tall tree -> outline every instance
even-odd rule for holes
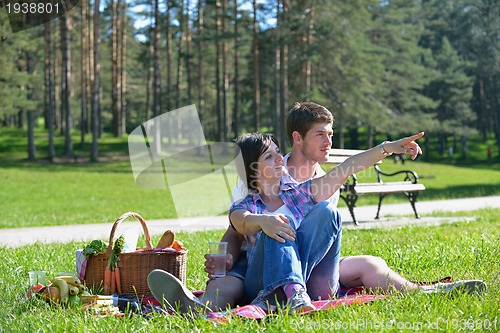
[[[120,72],[120,85],[121,89],[120,96],[121,99],[119,104],[120,104],[119,131],[122,134],[126,132],[127,106],[126,94],[127,90],[127,69],[126,71],[127,57],[126,53],[127,47],[128,20],[127,9],[127,2],[124,0],[122,3],[121,15],[120,22],[121,20],[120,39],[120,66],[119,64]]]
[[[172,104],[171,106],[172,92],[172,47],[173,49],[172,43],[171,20],[171,12],[173,4],[171,0],[167,0],[166,25],[166,66],[167,70],[166,85],[166,106],[168,110],[171,110]]]
[[[181,107],[182,94],[183,96],[182,89],[182,83],[184,67],[183,66],[183,62],[185,58],[184,55],[184,49],[185,33],[184,28],[185,17],[184,12],[185,8],[185,4],[184,0],[181,0],[180,4],[179,13],[179,33],[178,31],[179,37],[178,44],[177,69],[176,94],[176,109]],[[176,133],[180,135],[180,132]]]
[[[118,136],[121,135],[121,124],[120,120],[121,116],[121,81],[120,77],[121,73],[120,66],[120,41],[119,37],[121,34],[120,29],[121,5],[121,0],[111,0],[111,22],[112,26],[111,33],[111,65],[112,85],[111,89],[112,101],[112,131],[114,136]]]
[[[289,76],[288,69],[288,39],[285,37],[281,39],[280,59],[281,73],[281,85],[280,89],[281,95],[281,115],[280,119],[283,124],[286,117],[286,113],[289,107],[288,95],[289,91],[288,80]],[[282,0],[282,27],[288,27],[288,15],[290,8],[290,0]],[[287,147],[286,142],[283,138],[285,137],[284,124],[282,127],[282,141],[283,147]]]
[[[48,158],[51,163],[55,157],[54,132],[54,88],[53,65],[53,56],[54,58],[52,40],[52,22],[49,21],[44,24],[45,57],[45,80],[44,78],[45,84],[45,106],[46,120],[48,135]]]
[[[254,97],[253,95],[254,103],[254,123],[255,131],[259,131],[260,125],[260,102],[260,84],[259,61],[259,49],[258,36],[259,32],[258,17],[258,5],[257,0],[253,0],[253,41],[252,45],[253,63],[253,79]]]
[[[310,0],[309,15],[309,22],[307,31],[305,35],[304,41],[307,46],[307,56],[304,68],[304,80],[305,84],[304,88],[305,94],[309,97],[311,93],[312,85],[312,59],[311,48],[313,41],[314,29],[316,8],[314,0]]]
[[[198,32],[197,36],[198,46],[197,44],[198,74],[198,83],[197,87],[198,91],[198,104],[197,108],[201,123],[203,127],[204,122],[205,106],[205,92],[204,85],[205,79],[203,61],[203,54],[205,45],[204,38],[204,5],[202,0],[198,0],[197,8],[198,12],[197,19]],[[196,143],[201,143],[205,138],[201,137],[196,139]],[[198,154],[201,154],[201,147],[198,151]]]
[[[92,126],[92,138],[91,161],[98,161],[98,139],[100,135],[100,119],[99,115],[100,101],[99,97],[100,93],[100,44],[101,40],[100,35],[101,31],[100,26],[100,0],[95,0],[93,8],[94,13],[93,18],[93,73],[92,106],[92,115],[91,120]]]
[[[216,56],[215,67],[215,81],[216,99],[216,103],[217,131],[217,137],[218,141],[223,141],[223,126],[222,115],[221,108],[222,110],[221,96],[222,90],[220,82],[221,63],[222,63],[220,40],[221,38],[221,15],[220,11],[221,7],[221,0],[215,0],[215,50]]]
[[[73,145],[71,136],[73,123],[70,103],[71,89],[71,67],[70,44],[70,39],[69,26],[70,14],[65,15],[60,17],[61,45],[62,62],[61,79],[61,107],[64,118],[65,148],[65,156],[73,156]]]
[[[185,54],[186,62],[187,88],[187,97],[188,103],[192,103],[192,75],[191,71],[192,55],[191,56],[192,42],[191,21],[190,11],[191,13],[191,8],[190,0],[186,0],[186,17],[185,21],[186,41],[186,56]]]
[[[229,75],[227,65],[228,45],[227,38],[226,23],[228,14],[227,13],[227,0],[222,0],[222,12],[221,33],[223,38],[222,41],[222,100],[223,126],[223,142],[228,142],[229,134],[231,130],[231,118],[228,109],[228,102],[229,80]]]
[[[233,0],[233,17],[234,23],[233,27],[234,41],[234,51],[233,55],[234,69],[234,80],[233,84],[234,88],[234,95],[233,114],[232,121],[233,135],[235,139],[239,134],[239,98],[240,98],[239,91],[240,78],[239,73],[240,42],[239,30],[238,5],[238,0]]]
[[[88,3],[86,0],[82,0],[81,5],[81,50],[80,54],[81,60],[81,75],[80,80],[81,102],[80,130],[80,144],[83,148],[85,142],[86,124],[86,120],[88,105],[88,75],[89,75],[87,66],[88,60],[87,61],[88,55],[88,15],[87,13]]]
[[[33,105],[28,105],[27,119],[28,131],[28,160],[32,161],[36,161],[36,147],[34,137],[34,130],[35,126],[36,112]],[[33,76],[34,66],[34,58],[33,51],[29,49],[26,53],[26,58],[27,72],[29,76]],[[28,84],[27,94],[27,98],[29,102],[33,101],[34,88],[34,84],[32,82]]]

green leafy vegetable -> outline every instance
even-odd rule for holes
[[[83,253],[86,258],[90,257],[90,255],[97,255],[97,254],[105,252],[108,246],[106,242],[99,240],[92,240],[89,244],[84,247],[83,252]]]

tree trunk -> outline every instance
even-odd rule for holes
[[[51,21],[44,24],[45,57],[45,108],[47,117],[47,121],[46,125],[48,133],[48,158],[50,162],[53,162],[55,156],[54,135],[54,94],[53,61],[52,63],[53,56],[52,33],[52,26]]]
[[[178,53],[177,73],[176,90],[176,108],[180,108],[181,102],[181,98],[182,90],[181,85],[183,73],[183,56],[184,58],[183,49],[183,43],[185,38],[184,33],[184,10],[185,6],[184,4],[184,0],[181,0],[180,5],[181,3],[180,12],[179,32]],[[180,134],[178,130],[177,134]]]
[[[282,22],[281,13],[281,0],[278,0],[276,8],[276,19],[275,44],[275,68],[274,72],[275,76],[275,120],[274,131],[279,141],[283,151],[286,151],[286,134],[282,130],[282,124],[285,120],[281,118],[281,62],[280,56],[281,42],[281,26]]]
[[[154,33],[151,29],[149,38],[148,57],[148,68],[146,80],[146,96],[145,119],[149,120],[150,115],[149,112],[151,108],[151,113],[154,113],[153,108],[151,104],[151,98],[153,95],[153,82],[152,80],[154,71],[154,67],[153,63],[154,53],[153,45]]]
[[[234,95],[233,118],[233,132],[234,138],[238,137],[239,133],[239,61],[238,63],[239,55],[239,35],[238,28],[239,24],[238,15],[238,0],[234,0],[234,16],[233,14],[234,24],[233,28],[234,30],[234,91]]]
[[[227,61],[228,45],[226,35],[227,33],[226,28],[227,6],[227,0],[222,0],[222,19],[221,26],[223,39],[222,42],[222,77],[223,81],[222,96],[223,118],[223,142],[228,142],[229,134],[231,130],[231,119],[228,110],[228,98],[227,94],[229,90],[229,77],[227,67]],[[227,145],[224,145],[224,148],[227,148]]]
[[[127,2],[123,0],[122,5],[121,15],[120,44],[120,66],[119,64],[120,72],[120,84],[121,88],[120,97],[120,107],[119,130],[120,135],[126,133],[127,106],[126,98],[127,86],[126,56],[127,32],[128,17],[127,12]]]
[[[187,0],[186,7],[186,22],[185,26],[186,32],[186,64],[187,86],[187,95],[188,103],[191,103],[192,99],[192,88],[191,65],[191,54],[192,40],[190,24],[190,0]]]
[[[289,91],[288,82],[288,39],[285,34],[281,42],[281,62],[280,60],[282,70],[281,75],[281,83],[282,81],[281,90],[281,119],[282,133],[286,133],[286,129],[285,122],[287,112],[289,107],[288,96],[288,89]],[[288,28],[288,14],[290,6],[289,0],[283,0],[283,27]],[[282,143],[283,147],[287,147],[285,138]],[[287,152],[285,148],[283,152]]]
[[[111,91],[112,103],[111,107],[112,111],[112,133],[115,137],[119,137],[120,109],[119,102],[121,99],[119,95],[121,91],[119,76],[119,49],[118,42],[119,30],[118,26],[119,10],[119,0],[111,0],[111,26],[112,24],[111,33],[111,68],[112,84]]]
[[[88,4],[87,1],[83,0],[81,4],[81,23],[82,27],[81,32],[81,76],[80,80],[81,100],[80,135],[80,144],[83,149],[85,141],[86,125],[86,119],[88,106],[87,103],[88,99],[87,80],[88,74],[87,70],[88,44],[87,37],[88,39],[88,21],[87,8]]]
[[[54,97],[55,105],[54,103],[55,119],[55,129],[59,129],[60,135],[64,135],[63,128],[62,120],[61,101],[61,52],[55,52],[53,71],[54,69]],[[57,26],[54,30],[54,49],[59,49],[60,40],[59,36],[57,34]],[[59,42],[57,45],[57,39]]]
[[[154,66],[153,77],[153,116],[156,117],[160,115],[161,109],[161,84],[160,61],[160,23],[159,0],[154,0],[154,19],[153,42],[153,62]],[[154,135],[153,149],[157,154],[161,154],[161,130],[160,126],[155,126],[156,131]]]
[[[468,155],[468,139],[466,135],[462,135],[461,138],[461,154],[463,159],[467,159]]]
[[[154,0],[154,19],[153,42],[153,64],[154,68],[153,73],[153,116],[155,117],[160,115],[161,107],[161,86],[160,65],[159,60],[160,62],[160,33],[159,0]]]
[[[61,63],[62,67],[61,75],[62,74],[61,104],[61,108],[65,123],[64,125],[65,141],[65,156],[73,156],[73,147],[71,135],[72,131],[72,117],[70,103],[70,97],[71,93],[70,84],[71,79],[70,44],[70,37],[68,28],[69,26],[69,15],[60,16],[61,45],[62,61]]]
[[[92,133],[92,121],[93,113],[92,109],[93,97],[94,73],[94,23],[91,17],[92,11],[92,7],[89,0],[81,0],[83,1],[87,1],[87,5],[89,18],[88,21],[89,25],[88,34],[88,54],[87,69],[88,73],[87,82],[87,93],[89,97],[90,106],[88,112],[87,117],[87,133]]]
[[[497,83],[498,79],[498,76],[494,76],[495,80],[493,80],[492,85],[493,92],[495,92],[492,96],[492,111],[494,123],[494,130],[496,139],[498,155],[496,156],[500,157],[500,97],[499,88]]]
[[[259,56],[258,33],[258,26],[257,13],[258,5],[257,0],[253,0],[253,46],[252,50],[253,58],[253,68],[254,100],[254,123],[255,131],[259,131],[260,125],[260,88],[259,65]]]
[[[92,97],[92,138],[91,161],[98,161],[98,143],[97,141],[99,136],[100,126],[99,110],[100,106],[99,100],[100,88],[100,41],[101,43],[100,34],[100,0],[95,0],[94,5],[94,22],[93,37],[94,41],[93,54],[93,67],[94,75]]]
[[[172,104],[171,106],[172,84],[172,43],[171,22],[171,14],[172,0],[167,0],[166,27],[166,54],[167,52],[166,59],[167,75],[166,82],[167,80],[166,95],[167,99],[166,100],[166,106],[168,110],[171,110]],[[170,130],[169,133],[170,136]],[[170,143],[170,138],[169,141]]]
[[[36,119],[35,111],[30,104],[27,114],[28,141],[28,161],[36,161],[36,148],[34,136],[35,119]],[[29,50],[26,55],[27,72],[29,77],[32,77],[33,75],[34,60],[33,51]],[[33,92],[34,88],[33,86],[33,82],[28,84],[28,94],[27,98],[29,102],[33,101]]]
[[[306,41],[308,53],[305,68],[305,91],[306,96],[310,96],[312,92],[312,58],[309,52],[311,51],[313,38],[315,19],[315,11],[316,9],[314,0],[311,0],[310,9],[310,17],[307,35]]]
[[[204,120],[205,104],[205,100],[203,64],[203,50],[205,45],[204,40],[204,23],[203,4],[202,0],[198,0],[198,55],[197,53],[198,59],[198,112],[200,121],[203,127]],[[198,144],[201,144],[205,138],[201,137],[196,139]],[[201,155],[201,149],[199,149],[197,154]]]
[[[215,3],[216,6],[215,11],[215,21],[216,25],[215,30],[215,49],[216,53],[215,68],[215,78],[216,100],[216,110],[215,110],[217,121],[217,140],[222,142],[222,125],[221,102],[221,94],[220,73],[221,61],[220,38],[221,23],[220,14],[220,9],[221,5],[220,0],[216,0]]]
[[[172,94],[173,87],[172,78],[172,50],[173,46],[172,44],[171,21],[171,9],[173,5],[171,0],[167,0],[166,26],[166,65],[167,69],[166,88],[166,107],[169,112],[172,108],[172,104],[171,101],[173,97]],[[170,119],[167,119],[167,138],[169,146],[172,142],[172,131],[171,129],[172,125]]]

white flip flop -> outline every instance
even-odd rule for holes
[[[148,286],[156,300],[174,311],[182,313],[197,312],[212,312],[212,310],[204,304],[191,292],[184,286],[180,280],[171,274],[161,269],[155,269],[149,273],[147,281],[148,281]]]

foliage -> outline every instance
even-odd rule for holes
[[[297,100],[315,100],[327,106],[337,119],[336,128],[341,141],[348,140],[347,135],[359,131],[368,133],[367,142],[372,142],[376,133],[395,136],[424,128],[428,133],[442,133],[441,142],[452,136],[466,158],[469,153],[468,138],[478,131],[486,142],[494,132],[496,150],[500,150],[500,109],[497,102],[499,66],[498,20],[499,2],[494,0],[433,0],[389,1],[360,0],[345,2],[317,1],[287,1],[287,18],[277,1],[258,2],[260,96],[262,113],[261,126],[277,132],[287,110]],[[175,107],[196,103],[202,94],[206,105],[198,106],[206,137],[213,140],[220,140],[221,132],[231,132],[233,137],[243,131],[254,130],[254,98],[252,34],[253,16],[250,1],[225,1],[225,13],[220,8],[221,1],[202,1],[204,12],[203,32],[200,36],[197,24],[198,1],[191,1],[188,9],[185,1],[169,1],[170,19],[171,55],[166,59],[166,6],[160,6],[160,51],[161,113],[167,112]],[[0,11],[0,50],[2,54],[0,80],[0,120],[6,125],[26,126],[24,119],[27,110],[37,110],[37,116],[46,120],[44,108],[44,48],[55,48],[53,64],[59,64],[60,46],[59,20],[52,21],[53,46],[44,44],[42,26],[14,34],[10,31],[5,11]],[[125,102],[127,129],[133,129],[152,117],[153,92],[152,85],[153,69],[151,2],[137,1],[128,4],[126,60],[127,86]],[[110,17],[112,2],[108,2],[102,8],[101,77],[100,121],[103,132],[110,132],[112,126],[111,31]],[[71,16],[71,93],[72,127],[88,127],[89,117],[81,115],[80,101],[85,94],[79,89],[82,75],[80,47],[82,17],[76,7],[67,14]],[[59,86],[61,69],[55,68],[56,102],[54,106],[56,131],[63,134],[64,128],[61,123]],[[31,76],[26,69],[26,59],[29,52],[35,57],[35,67]],[[216,68],[225,55],[227,77],[222,78]],[[223,80],[227,81],[226,103],[218,102]],[[216,31],[216,15],[224,19],[225,31]],[[237,49],[239,75],[236,81],[234,65]],[[216,46],[224,42],[228,49],[224,52],[217,52]],[[238,110],[234,110],[236,88],[238,88]],[[238,23],[238,39],[234,34],[233,27]],[[198,87],[198,79],[203,76],[204,84]],[[27,97],[33,91],[33,102]],[[234,18],[234,5],[239,12]],[[284,58],[285,46],[289,55]],[[283,97],[285,87],[289,94]],[[225,122],[220,118],[227,113]],[[222,124],[227,131],[219,129]]]

